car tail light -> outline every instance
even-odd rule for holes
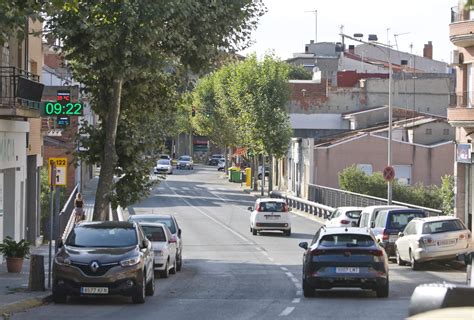
[[[463,234],[462,234],[459,236],[459,240],[463,240],[467,237]]]
[[[289,212],[289,208],[288,204],[285,203],[283,206],[283,212]]]
[[[316,256],[320,255],[324,253],[324,250],[316,249],[314,249],[310,251],[311,256]]]
[[[346,224],[350,224],[350,221],[348,220],[341,220],[340,223],[346,225]]]
[[[389,234],[387,230],[385,229],[384,228],[382,235],[382,240],[384,241],[388,241],[389,239]]]
[[[174,235],[173,234],[169,240],[169,243],[177,243],[177,237]]]
[[[421,237],[419,241],[420,244],[427,246],[433,246],[435,245],[435,241],[430,237]]]
[[[371,254],[374,256],[379,256],[379,257],[384,255],[384,251],[382,250],[371,250],[370,253]]]

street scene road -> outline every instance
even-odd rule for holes
[[[280,232],[269,232],[254,236],[249,231],[250,212],[246,209],[256,200],[253,195],[244,193],[239,184],[229,183],[215,167],[196,165],[194,170],[177,170],[151,192],[150,197],[128,208],[130,214],[171,213],[175,215],[182,230],[183,246],[183,265],[182,270],[166,279],[155,278],[156,288],[155,296],[148,297],[143,305],[133,305],[129,298],[119,297],[70,298],[68,304],[51,304],[13,315],[12,319],[270,319],[280,318],[299,319],[376,319],[383,317],[390,319],[404,319],[407,315],[410,297],[417,284],[433,282],[465,283],[465,267],[456,262],[427,264],[421,271],[416,271],[390,263],[390,293],[388,298],[377,298],[374,292],[355,289],[336,289],[318,292],[314,298],[303,298],[301,286],[302,258],[303,250],[297,246],[300,241],[310,241],[321,224],[314,219],[298,214],[292,214],[292,236],[287,238]]]

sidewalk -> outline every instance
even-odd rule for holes
[[[24,260],[22,272],[18,274],[16,273],[7,273],[6,262],[0,263],[0,319],[7,319],[9,315],[48,303],[52,301],[51,291],[48,287],[49,244],[45,244],[40,246],[31,248],[31,254],[38,254],[44,256],[45,270],[45,291],[28,291],[30,260],[28,259]],[[84,201],[84,210],[89,221],[92,217],[96,190],[97,188],[98,178],[94,177],[84,188],[82,193]],[[54,243],[53,245],[53,257],[54,255]]]

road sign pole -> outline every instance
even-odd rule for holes
[[[49,252],[48,275],[48,288],[51,288],[51,276],[52,254],[52,244],[54,228],[54,205],[53,201],[54,199],[53,194],[55,186],[56,178],[56,166],[54,161],[50,161],[50,231]]]

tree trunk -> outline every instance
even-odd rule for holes
[[[253,191],[258,191],[258,160],[257,156],[253,156],[252,163],[253,163],[253,167],[252,170],[254,179],[253,180]]]
[[[115,79],[113,83],[113,100],[105,122],[106,137],[104,145],[104,148],[101,159],[101,167],[93,214],[93,220],[98,221],[104,221],[108,219],[108,212],[111,193],[113,192],[114,180],[114,171],[117,160],[116,145],[116,140],[118,123],[120,112],[121,97],[122,91],[123,79]]]
[[[269,156],[270,164],[270,169],[268,183],[268,194],[270,197],[270,193],[273,189],[273,183],[274,165],[274,158],[273,156]]]

